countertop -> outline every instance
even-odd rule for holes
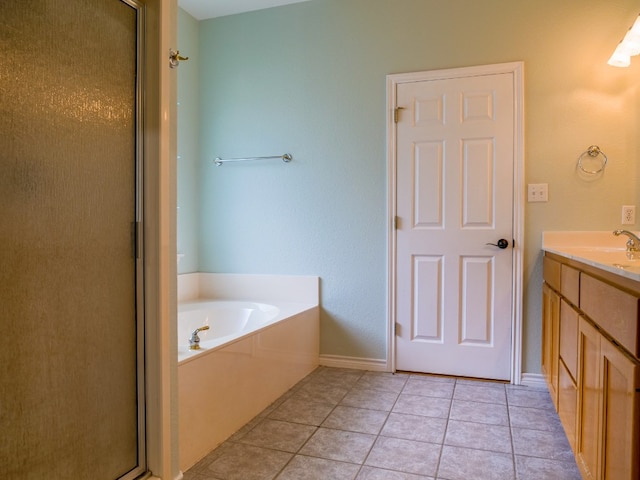
[[[632,255],[626,251],[626,243],[629,238],[625,235],[616,236],[610,231],[573,232],[551,231],[543,232],[542,247],[544,251],[559,255],[609,272],[636,281],[640,281],[640,251]],[[629,230],[636,234],[640,236],[638,232]]]

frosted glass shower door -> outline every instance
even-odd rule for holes
[[[142,26],[142,7],[130,1],[112,0],[3,0],[0,24],[0,234],[0,479],[102,479],[133,478],[145,472],[143,409],[142,327],[140,262],[134,250],[133,226],[139,219],[138,103],[138,35]]]

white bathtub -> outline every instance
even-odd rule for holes
[[[179,304],[177,333],[178,341],[178,364],[192,360],[198,356],[222,347],[227,344],[245,337],[284,318],[297,314],[311,307],[307,304],[287,303],[279,306],[256,302],[232,300],[209,300],[208,299]],[[200,340],[200,350],[191,350],[189,343],[192,332],[204,326],[210,327],[198,333]]]
[[[180,470],[185,471],[224,441],[318,366],[319,350],[319,308],[317,303],[284,301],[280,299],[269,301],[258,297],[259,301],[192,299],[179,303],[178,322],[178,395]],[[199,333],[201,350],[189,350],[188,341],[193,330],[207,324],[211,329]],[[317,290],[317,282],[310,285]]]

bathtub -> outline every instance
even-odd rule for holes
[[[285,301],[281,298],[270,301],[258,295],[256,300],[197,298],[180,301],[178,309],[178,394],[179,456],[180,470],[185,471],[219,445],[317,367],[319,352],[319,307],[317,302],[303,302]],[[211,328],[199,333],[201,350],[190,350],[188,341],[193,331],[206,324]]]
[[[302,312],[309,307],[305,304],[290,304],[278,306],[257,302],[230,300],[204,300],[185,303],[179,305],[177,334],[178,340],[178,364],[191,361],[200,355],[206,354],[233,342],[239,340],[287,317]],[[196,350],[190,349],[189,340],[193,331],[207,325],[209,329],[198,332],[200,349]]]

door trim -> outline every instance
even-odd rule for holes
[[[396,309],[396,250],[395,219],[397,214],[396,185],[397,179],[396,162],[396,131],[394,118],[396,105],[396,92],[398,84],[432,80],[439,80],[484,75],[510,73],[513,75],[514,96],[514,136],[513,221],[513,237],[515,244],[513,250],[513,286],[512,313],[511,364],[511,384],[522,384],[522,323],[523,273],[522,266],[524,247],[524,88],[523,84],[524,70],[524,62],[511,62],[509,63],[387,75],[387,170],[388,174],[387,199],[388,218],[387,225],[388,240],[387,255],[388,286],[387,299],[387,369],[393,373],[396,369],[396,343],[395,339]]]
[[[176,201],[177,111],[177,87],[176,70],[169,67],[169,51],[177,45],[177,0],[145,0],[146,16],[144,39],[146,50],[145,62],[143,148],[145,153],[144,170],[144,220],[143,229],[145,265],[145,333],[147,409],[147,466],[154,479],[176,479],[182,476],[178,466],[177,388],[176,324],[177,309],[176,226]]]

